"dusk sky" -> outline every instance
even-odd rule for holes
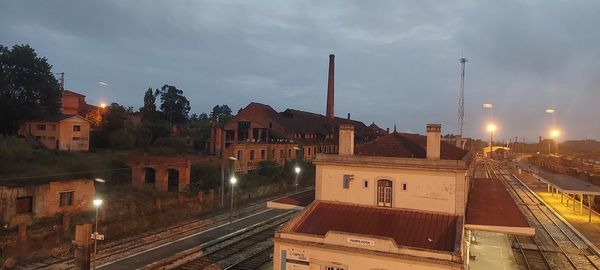
[[[336,54],[335,114],[344,118],[349,111],[353,118],[369,124],[373,121],[384,128],[392,128],[395,122],[401,131],[424,133],[426,123],[443,123],[443,133],[456,133],[459,90],[459,59],[462,53],[467,59],[465,90],[465,135],[486,138],[484,127],[490,113],[481,107],[486,102],[494,103],[494,117],[499,125],[498,139],[518,136],[532,142],[548,133],[553,117],[564,134],[563,139],[600,138],[600,1],[95,1],[3,1],[0,5],[0,45],[29,44],[54,66],[53,72],[65,72],[66,88],[84,94],[88,103],[115,102],[136,108],[142,106],[144,90],[170,84],[183,90],[195,113],[209,112],[215,104],[228,104],[234,112],[253,101],[268,104],[278,111],[293,108],[325,114],[328,54]],[[557,109],[553,116],[543,111],[550,107]]]

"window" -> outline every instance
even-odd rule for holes
[[[254,150],[250,150],[250,153],[249,160],[254,160]]]
[[[80,140],[80,137],[72,137],[72,140],[76,141]]]
[[[288,157],[290,157],[291,159],[292,154],[291,153],[291,149],[288,149]]]
[[[237,153],[237,157],[238,161],[241,161],[243,158],[243,154],[242,150],[238,150]]]
[[[46,130],[46,125],[44,124],[39,124],[36,126],[37,130]]]
[[[313,149],[313,154],[315,154],[316,156],[317,152],[317,148],[316,145]]]
[[[308,154],[310,157],[311,153],[311,149],[309,146],[308,150]]]
[[[81,131],[81,126],[79,125],[74,125],[73,127],[73,131],[77,131],[77,132]]]
[[[368,188],[368,180],[363,180],[363,188]]]
[[[69,206],[73,204],[73,198],[74,192],[72,191],[70,192],[63,192],[59,193],[60,198],[59,205],[60,207],[64,207]]]
[[[265,150],[261,150],[260,159],[263,160],[265,159]]]
[[[33,207],[33,196],[27,196],[25,197],[18,197],[16,203],[16,213],[19,214],[23,214],[32,213]]]
[[[380,206],[388,207],[392,207],[392,181],[388,180],[378,180],[377,183],[378,188],[377,189],[377,205]]]
[[[402,183],[402,191],[406,191],[407,189],[407,183]]]
[[[271,157],[272,159],[276,159],[276,151],[274,148],[271,153]]]
[[[350,181],[354,179],[354,175],[343,175],[343,188],[345,189],[349,189],[349,185]]]

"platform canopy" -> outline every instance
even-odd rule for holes
[[[282,209],[287,210],[292,209],[296,209],[298,210],[303,209],[310,204],[315,200],[315,189],[310,189],[305,191],[304,191],[290,195],[278,198],[274,200],[267,202],[267,207],[274,209]]]
[[[499,179],[478,178],[474,178],[468,201],[467,208],[465,229],[495,232],[516,235],[522,235],[531,236],[535,234],[535,229],[531,227],[515,202],[506,189],[504,184]]]
[[[543,182],[563,193],[573,194],[594,195],[600,195],[600,186],[594,185],[590,183],[585,181],[569,175],[552,173],[543,169],[539,169],[539,167],[535,166],[538,170],[537,173],[533,173],[534,177]]]

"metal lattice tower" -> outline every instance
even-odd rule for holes
[[[465,57],[461,57],[459,61],[460,61],[461,65],[460,92],[459,102],[458,119],[459,133],[461,139],[463,135],[464,117],[464,90],[465,68],[465,63],[468,62],[466,58]]]

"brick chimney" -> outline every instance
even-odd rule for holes
[[[427,124],[426,128],[427,132],[426,158],[429,160],[439,160],[441,153],[441,124]]]
[[[351,113],[347,113],[347,119],[350,120],[351,118]]]
[[[334,73],[335,65],[334,61],[335,55],[330,53],[329,58],[329,66],[328,83],[327,100],[326,117],[331,120],[335,119],[334,118]]]
[[[350,124],[342,124],[339,128],[339,155],[353,155],[354,153],[354,126]]]

